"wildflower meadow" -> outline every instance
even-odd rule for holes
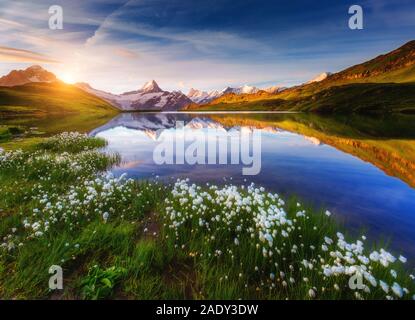
[[[362,234],[358,237],[349,236],[329,211],[310,208],[294,197],[285,199],[254,184],[242,186],[226,185],[197,185],[186,179],[168,183],[157,181],[136,181],[124,176],[114,177],[108,170],[121,161],[119,155],[105,153],[102,148],[107,144],[104,140],[77,133],[63,133],[40,141],[26,150],[0,151],[0,297],[7,299],[106,299],[110,298],[135,299],[415,299],[415,281],[405,257],[388,252],[386,247],[374,244]],[[61,266],[63,271],[63,290],[51,290],[48,285],[50,275],[48,271],[51,265]]]

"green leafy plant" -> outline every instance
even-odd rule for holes
[[[93,299],[91,300],[104,299],[110,297],[112,293],[115,286],[121,278],[125,275],[126,271],[124,268],[113,266],[104,270],[100,267],[98,265],[94,265],[89,271],[87,276],[82,280],[81,285],[82,289],[81,291],[84,299]]]

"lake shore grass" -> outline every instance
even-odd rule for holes
[[[368,248],[365,236],[353,239],[341,232],[341,228],[328,211],[317,211],[304,206],[296,198],[284,199],[258,186],[231,186],[195,185],[187,180],[179,180],[171,185],[158,182],[141,182],[108,174],[106,170],[120,161],[119,155],[105,154],[100,149],[107,143],[103,140],[76,133],[66,133],[35,141],[27,151],[14,150],[0,153],[0,284],[0,298],[5,299],[291,299],[414,299],[415,279],[405,267],[406,258],[394,255],[381,248]],[[63,270],[63,290],[49,290],[49,268],[53,265],[61,266]]]

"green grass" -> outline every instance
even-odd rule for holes
[[[24,133],[24,129],[22,127],[16,126],[4,125],[0,125],[0,142],[8,140],[16,136],[20,135]]]
[[[77,87],[58,82],[54,83],[32,83],[20,86],[10,87],[0,87],[0,113],[5,115],[18,113],[43,114],[87,113],[96,115],[98,114],[117,113],[117,110],[104,100],[87,93]]]
[[[382,114],[393,113],[415,113],[415,83],[396,84],[392,83],[378,84],[368,83],[366,84],[354,84],[332,87],[322,91],[307,98],[301,99],[292,102],[291,110],[318,112],[343,113],[378,113]]]
[[[76,130],[82,132],[87,132],[106,123],[118,113],[119,111],[107,102],[84,91],[74,86],[65,84],[60,82],[54,83],[32,83],[20,86],[10,87],[0,87],[0,121],[4,126],[21,128],[24,132],[18,136],[5,133],[2,130],[2,126],[0,126],[0,147],[7,149],[12,149],[19,148],[28,149],[35,143],[39,141],[38,136],[44,136],[62,132]]]
[[[38,149],[50,151],[55,152],[63,152],[78,153],[82,151],[91,150],[104,147],[106,146],[106,141],[101,138],[88,139],[86,135],[77,133],[64,133],[48,138],[41,142],[37,145]]]
[[[375,113],[379,114],[398,113],[415,113],[415,83],[398,84],[390,83],[379,84],[373,83],[357,83],[330,87],[312,94],[295,94],[283,98],[279,96],[273,99],[269,99],[250,101],[231,103],[225,103],[211,104],[198,107],[197,110],[202,111],[235,111],[239,110],[260,111],[266,110],[283,111],[294,111],[328,113]]]
[[[269,110],[286,110],[312,112],[349,113],[415,113],[415,66],[414,62],[415,46],[415,41],[410,41],[403,46],[393,51],[370,60],[361,64],[356,65],[329,76],[324,81],[295,86],[265,98],[258,94],[250,95],[225,95],[206,105],[199,106],[193,105],[188,108],[203,111],[221,110],[225,111],[246,110],[258,111]]]
[[[115,178],[105,173],[108,168],[119,161],[118,156],[104,154],[96,151],[105,143],[101,140],[77,134],[62,134],[34,145],[32,151],[13,151],[0,154],[0,213],[2,221],[0,225],[0,297],[4,299],[104,299],[113,298],[144,299],[350,299],[360,298],[369,299],[399,298],[402,290],[407,289],[402,298],[411,299],[415,291],[414,283],[402,263],[383,251],[380,260],[368,250],[364,239],[356,239],[336,233],[340,226],[327,213],[303,206],[293,197],[287,201],[256,186],[240,188],[232,186],[216,187],[201,187],[182,181],[168,185]],[[51,265],[63,266],[64,290],[50,292],[48,285],[50,275],[48,271]],[[355,265],[365,268],[364,278],[365,290],[356,291],[349,288],[348,283]],[[379,279],[391,286],[395,283],[395,294],[390,288],[388,294],[379,287]],[[376,286],[370,283],[375,277]],[[398,273],[395,278],[392,269]]]

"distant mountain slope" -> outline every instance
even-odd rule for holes
[[[106,92],[92,88],[89,84],[81,83],[76,84],[76,86],[89,93],[97,96],[105,100],[121,110],[126,111],[140,111],[149,110],[162,111],[179,110],[192,103],[192,100],[179,91],[170,92],[162,90],[154,80],[153,80],[146,83],[141,89],[120,94],[119,95]]]
[[[261,90],[253,94],[244,94],[240,93],[240,94],[232,92],[227,94],[225,94],[213,100],[211,103],[205,104],[206,106],[224,103],[239,103],[248,102],[252,100],[252,99],[257,100],[269,99],[275,96],[275,93],[269,93],[265,91]],[[193,105],[189,105],[187,109],[196,109],[200,107],[204,107],[204,105],[203,105],[191,104]]]
[[[289,88],[268,96],[255,94],[237,96],[230,94],[224,95],[200,108],[205,110],[226,109],[232,110],[245,109],[266,110],[271,109],[275,110],[332,111],[383,111],[388,110],[394,112],[398,111],[413,112],[415,105],[415,91],[412,84],[404,84],[415,82],[415,41],[411,41],[399,48],[387,54],[381,55],[369,61],[346,69],[340,72],[328,75],[320,81]],[[338,106],[334,104],[342,102],[343,106]],[[191,109],[197,109],[192,104]]]
[[[415,113],[415,83],[396,84],[392,83],[357,83],[338,86],[330,87],[316,93],[309,97],[303,97],[296,99],[288,100],[286,108],[292,110],[307,111],[330,112],[342,113],[349,112],[376,112],[380,113],[395,112]]]
[[[319,75],[305,83],[308,84],[318,82],[320,82],[326,79],[331,75],[333,74],[329,72],[324,72],[320,74]]]
[[[186,96],[190,99],[195,103],[201,103],[206,100],[206,99],[209,95],[209,93],[205,91],[202,91],[197,89],[191,88]]]
[[[238,87],[227,87],[219,91],[215,90],[208,92],[192,88],[188,91],[190,92],[186,95],[193,101],[194,104],[207,104],[213,101],[222,97],[225,97],[226,100],[230,100],[232,96],[240,96],[239,98],[243,100],[244,95],[255,95],[259,93],[260,95],[265,93],[274,94],[279,92],[285,88],[281,86],[276,85],[260,89],[254,86],[245,85]],[[192,104],[187,107],[192,108]]]
[[[263,91],[273,94],[275,94],[287,88],[277,85],[274,86],[271,86],[266,88],[260,89]]]
[[[224,97],[221,98],[219,103],[198,106],[192,105],[192,109],[196,109],[202,111],[212,111],[216,110],[229,111],[243,110],[248,111],[272,110],[275,111],[300,111],[348,113],[352,112],[359,113],[385,113],[392,112],[415,113],[415,83],[396,84],[392,83],[358,83],[331,87],[323,90],[311,95],[288,99],[282,99],[278,97],[242,101],[224,102]]]
[[[354,81],[358,79],[369,79],[386,78],[384,75],[389,74],[394,71],[405,69],[414,65],[415,65],[415,41],[410,41],[401,47],[391,52],[377,57],[371,60],[358,65],[353,66],[342,71],[332,75],[329,79],[331,81],[345,80]],[[386,80],[389,82],[401,82],[401,79],[393,74]]]
[[[0,114],[15,113],[57,114],[68,113],[84,113],[88,115],[97,114],[115,113],[118,111],[107,102],[72,85],[65,84],[61,82],[55,82],[51,83],[29,83],[21,86],[7,87],[0,87]]]
[[[13,70],[8,74],[0,78],[0,86],[6,86],[10,87],[35,82],[53,82],[58,80],[54,74],[45,70],[39,66],[35,65],[23,70]]]
[[[279,95],[282,98],[287,98],[310,95],[322,90],[335,86],[354,83],[394,83],[415,82],[415,41],[410,41],[401,47],[389,53],[381,55],[368,61],[348,68],[340,72],[331,74],[323,80],[319,82],[315,82],[287,89]]]

